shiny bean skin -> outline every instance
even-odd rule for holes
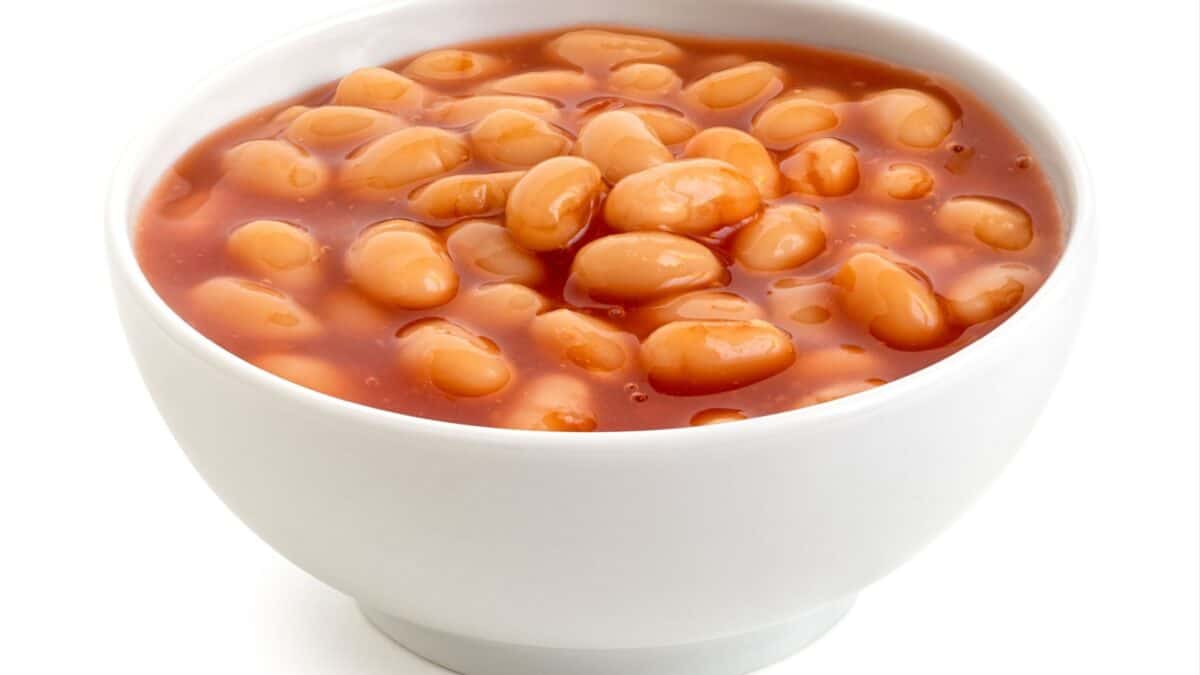
[[[672,64],[682,58],[682,51],[672,43],[659,38],[600,30],[588,29],[569,32],[553,40],[548,46],[549,52],[562,60],[577,66],[596,70],[609,69],[626,63],[637,62]]]
[[[805,205],[784,204],[768,207],[757,220],[738,231],[733,242],[733,253],[736,260],[745,267],[760,271],[779,271],[800,266],[813,259],[825,250],[826,242],[824,218],[817,209]]]
[[[536,343],[556,358],[564,360],[590,372],[607,373],[622,370],[636,361],[637,340],[633,335],[624,332],[599,319],[568,309],[558,309],[535,316],[530,326],[530,333]]]
[[[879,133],[899,146],[923,149],[935,148],[942,144],[950,134],[956,121],[956,114],[942,101],[926,93],[910,89],[892,89],[869,96],[865,102],[865,108]]]
[[[628,97],[647,99],[659,99],[682,89],[682,81],[678,74],[668,66],[650,63],[632,63],[616,69],[609,75],[608,86],[611,90]]]
[[[768,199],[781,195],[781,177],[774,159],[762,144],[754,137],[742,131],[727,127],[713,127],[700,132],[687,143],[682,156],[686,158],[709,158],[723,161],[733,166],[753,182],[762,197]]]
[[[262,369],[298,385],[335,397],[346,398],[353,388],[346,375],[335,365],[321,358],[306,355],[289,353],[269,353],[253,359],[252,363]]]
[[[639,117],[659,138],[665,145],[672,146],[684,143],[694,136],[698,131],[698,127],[691,121],[680,113],[669,109],[639,106],[632,106],[621,109]]]
[[[442,319],[421,320],[403,329],[398,336],[399,347],[398,360],[400,366],[410,377],[414,377],[453,397],[478,397],[494,394],[505,388],[514,377],[512,366],[494,343],[473,333],[458,325]]]
[[[279,286],[302,288],[320,281],[320,269],[318,264],[321,254],[320,244],[312,235],[300,227],[277,220],[257,220],[238,227],[227,239],[227,253],[248,271]]]
[[[604,192],[601,171],[589,161],[576,157],[556,157],[535,166],[519,181],[510,194],[506,209],[506,225],[516,242],[531,251],[549,251],[567,247],[587,226]]]
[[[545,431],[576,432],[588,432],[597,429],[598,421],[589,386],[577,378],[562,374],[549,374],[539,378],[521,390],[512,409],[506,412],[499,424],[505,428]]]
[[[417,112],[426,100],[427,93],[422,86],[406,77],[384,68],[370,67],[357,70],[344,77],[337,86],[332,101],[333,105],[366,107],[393,113],[404,114]]]
[[[751,133],[767,147],[778,150],[790,150],[813,134],[835,128],[839,123],[839,118],[833,107],[827,103],[801,94],[793,94],[772,102],[756,115],[752,124]]]
[[[755,61],[710,74],[684,88],[684,96],[695,105],[703,109],[719,111],[737,108],[778,94],[783,88],[783,71],[778,66],[760,61]]]
[[[713,159],[687,159],[657,166],[629,176],[614,187],[605,205],[605,218],[611,226],[625,231],[655,229],[690,235],[706,235],[720,228],[738,223],[758,212],[762,201],[761,195],[752,181],[730,164]]]
[[[690,426],[703,426],[733,422],[739,421],[747,419],[747,415],[740,411],[732,409],[715,408],[700,411],[694,415],[690,420]]]
[[[938,208],[934,216],[935,223],[943,230],[949,233],[973,238],[996,249],[1015,251],[1026,248],[1033,240],[1033,226],[1031,217],[1025,210],[1013,203],[995,198],[968,196],[951,199]]]
[[[649,304],[638,307],[631,312],[631,317],[635,323],[648,333],[670,322],[689,320],[709,321],[720,320],[741,320],[764,319],[764,312],[761,307],[737,294],[721,290],[700,290],[680,294]]]
[[[229,150],[223,159],[224,178],[247,192],[281,199],[300,200],[314,197],[324,191],[330,182],[330,171],[322,161],[289,142],[281,140],[256,140],[243,143]]]
[[[340,184],[362,198],[382,200],[398,198],[415,183],[440,176],[457,168],[470,159],[470,151],[466,143],[455,134],[432,127],[411,127],[394,132],[376,140],[352,154],[346,161],[339,177]]]
[[[469,82],[493,75],[505,67],[503,60],[494,56],[471,51],[456,49],[441,49],[425,53],[415,59],[404,68],[403,74],[415,80],[435,85],[444,84],[456,84]]]
[[[571,148],[572,140],[560,130],[544,120],[524,112],[511,110],[498,110],[485,117],[470,132],[471,146],[476,157],[501,167],[512,169],[526,169],[552,157],[566,154]]]
[[[828,197],[844,196],[854,191],[859,185],[859,170],[856,150],[852,145],[838,139],[824,138],[804,143],[779,166],[792,191],[803,194]]]
[[[911,200],[920,199],[930,194],[934,187],[934,179],[931,173],[924,166],[914,163],[893,163],[877,176],[877,191],[890,198],[902,200]]]
[[[603,112],[590,120],[581,129],[576,146],[576,153],[595,164],[600,169],[605,180],[612,185],[634,173],[672,161],[673,156],[656,134],[636,115],[622,111]]]
[[[350,149],[370,140],[405,126],[398,117],[369,108],[331,105],[312,109],[295,118],[285,132],[287,139],[299,146],[317,150]]]
[[[373,226],[359,235],[346,254],[345,267],[353,284],[374,300],[387,306],[409,309],[420,309],[438,306],[450,301],[457,291],[459,282],[458,275],[441,241],[427,228],[411,221],[393,220]]]
[[[455,127],[473,125],[494,112],[501,110],[513,110],[527,113],[552,122],[559,117],[559,109],[554,103],[540,98],[508,95],[478,95],[450,101],[435,105],[431,109],[431,117],[440,124]]]
[[[317,318],[290,296],[267,285],[234,277],[217,277],[199,284],[190,293],[191,302],[201,314],[217,322],[226,330],[240,337],[276,341],[301,341],[318,336],[322,331],[322,324]]]
[[[662,326],[644,340],[641,349],[641,360],[651,383],[660,392],[677,395],[709,394],[736,389],[765,379],[785,370],[794,362],[795,352],[789,336],[771,324],[760,320],[746,321],[677,321]]]
[[[495,281],[512,282],[529,286],[535,286],[541,283],[545,277],[545,265],[540,257],[518,245],[507,228],[496,223],[485,221],[470,221],[455,226],[448,234],[446,245],[452,260],[480,275]]]
[[[1000,263],[984,267],[975,268],[962,275],[950,285],[946,295],[946,305],[951,321],[962,326],[969,326],[996,318],[1020,304],[1041,281],[1041,275],[1032,267],[1019,263]]]
[[[484,285],[459,295],[454,308],[474,321],[485,326],[512,330],[528,324],[539,314],[549,309],[550,303],[543,295],[528,287],[517,283],[494,283]]]
[[[571,281],[595,299],[622,302],[644,301],[680,292],[723,284],[727,274],[722,264],[706,246],[688,238],[664,232],[632,232],[605,236],[590,242],[579,250],[571,265]]]
[[[864,326],[878,339],[895,348],[913,350],[931,348],[945,340],[947,329],[945,317],[937,298],[924,280],[898,264],[876,253],[864,252],[855,255],[845,261],[832,280],[841,290],[841,304],[847,315]]]
[[[503,212],[510,193],[525,171],[512,171],[484,174],[460,174],[441,178],[414,191],[409,197],[409,207],[418,214],[433,219],[455,219],[495,215]]]
[[[571,70],[548,70],[523,73],[506,77],[487,84],[483,89],[484,92],[545,98],[560,100],[569,97],[576,96],[595,89],[596,83],[592,77],[582,72]]]

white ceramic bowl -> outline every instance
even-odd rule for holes
[[[410,0],[333,20],[277,42],[218,73],[132,147],[116,174],[107,218],[113,283],[130,345],[159,409],[196,468],[231,509],[265,540],[302,568],[356,599],[380,628],[418,653],[460,671],[483,675],[639,674],[722,675],[747,671],[783,657],[820,635],[847,610],[856,593],[912,556],[960,514],[996,477],[1027,435],[1056,380],[1077,325],[1095,251],[1089,186],[1080,155],[1045,110],[1015,83],[964,49],[905,21],[826,1],[744,0],[578,0]],[[281,380],[236,358],[188,327],[152,290],[136,262],[129,235],[142,201],[171,162],[204,134],[247,112],[363,66],[469,39],[584,23],[603,22],[690,32],[786,40],[858,51],[949,76],[972,87],[1024,137],[1047,170],[1071,231],[1063,259],[1033,299],[987,337],[931,367],[872,391],[811,408],[715,427],[575,435],[472,427],[394,414],[327,397]]]

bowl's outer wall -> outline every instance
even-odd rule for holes
[[[1080,200],[1082,170],[1072,148],[1022,91],[978,61],[941,41],[867,12],[824,3],[734,0],[705,3],[610,0],[605,3],[459,0],[422,0],[354,16],[263,50],[199,91],[198,98],[135,149],[125,176],[118,172],[112,259],[117,302],[134,355],[162,415],[200,473],[235,513],[282,554],[327,583],[385,612],[445,631],[498,641],[569,648],[653,647],[701,640],[753,630],[855,592],[898,566],[949,524],[999,474],[1032,426],[1057,378],[1078,322],[1092,261],[1092,229]],[[852,415],[787,414],[695,432],[611,434],[608,446],[580,451],[569,434],[550,452],[543,436],[527,447],[506,432],[447,433],[445,425],[409,423],[393,414],[386,424],[363,422],[350,405],[334,406],[290,385],[286,396],[196,348],[138,275],[127,237],[136,209],[158,177],[186,147],[224,121],[364,64],[381,63],[419,50],[475,37],[615,19],[649,27],[791,40],[851,48],[953,75],[995,104],[1041,156],[1073,228],[1071,251],[1037,299],[987,339],[937,366],[937,376],[903,389],[904,381],[864,395]]]

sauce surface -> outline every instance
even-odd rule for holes
[[[676,427],[765,415],[817,403],[895,380],[956,352],[993,329],[1032,296],[1059,258],[1065,241],[1062,221],[1046,177],[1021,139],[970,92],[945,79],[858,56],[794,45],[619,30],[625,35],[653,36],[679,51],[632,48],[602,37],[564,42],[562,30],[454,46],[473,55],[418,55],[386,65],[417,89],[403,94],[370,80],[352,97],[346,81],[330,83],[229,124],[198,143],[165,175],[142,210],[135,240],[140,264],[157,293],[189,324],[233,354],[306,386],[370,406],[417,416],[478,425],[581,430],[625,430]],[[422,189],[448,176],[529,172],[528,157],[591,157],[578,140],[584,125],[611,111],[664,111],[692,130],[675,137],[646,122],[673,162],[709,157],[721,143],[697,144],[695,131],[728,126],[762,140],[779,188],[759,199],[751,215],[690,232],[694,218],[675,226],[630,179],[667,164],[618,148],[597,164],[605,180],[586,212],[584,227],[561,246],[519,253],[539,260],[541,272],[520,280],[545,299],[531,314],[567,308],[606,323],[615,347],[590,351],[577,326],[507,317],[508,305],[478,291],[508,279],[453,241],[464,223],[482,220],[504,227],[515,192],[493,199],[476,187],[446,211],[416,205]],[[431,307],[370,292],[373,254],[353,249],[371,226],[399,219],[419,223],[434,233],[433,258],[411,258],[415,270],[447,250],[457,287],[436,290],[437,269],[423,277],[421,291],[446,296]],[[642,292],[638,271],[681,253],[624,255],[616,265],[595,264],[596,281],[580,271],[579,250],[601,238],[654,230],[701,244],[721,265],[713,277]],[[715,331],[658,332],[673,291],[722,292],[739,298],[701,296],[687,319],[710,321],[713,304],[781,330],[789,345],[764,343],[773,333],[727,340]],[[432,153],[441,163],[418,172],[370,160],[380,140],[403,129],[443,128],[453,137]],[[471,97],[520,94],[552,105],[526,115],[551,126],[530,138],[500,115],[486,129],[478,112],[453,105]],[[789,136],[786,120],[768,129],[769,107],[798,97],[834,114],[835,125]],[[235,278],[298,309],[265,314],[197,288],[220,278]],[[787,227],[788,241],[751,247],[747,229],[773,210],[818,222],[818,240]],[[304,112],[348,100],[379,115],[303,119]],[[256,236],[238,229],[264,219],[301,228],[314,250],[266,227]],[[466,344],[468,363],[429,362],[442,338]],[[255,140],[270,140],[297,152],[282,159],[236,150]],[[436,385],[438,378],[493,378],[474,390]],[[915,90],[941,105],[923,109],[893,90]],[[719,360],[714,368],[691,363],[686,340],[694,333],[696,354]],[[493,201],[476,216],[457,213],[471,200]],[[565,76],[511,80],[515,74],[567,70]],[[948,115],[949,131],[929,146],[924,139],[938,136],[939,115]],[[464,333],[446,336],[434,319],[447,320]],[[850,178],[842,158],[847,145],[857,166]],[[500,354],[508,374],[494,372],[490,355]],[[621,187],[626,212],[608,208]],[[282,192],[260,176],[283,175]],[[869,277],[882,284],[876,293],[862,290]],[[629,71],[629,63],[666,66]],[[808,145],[834,138],[845,146]],[[248,325],[269,322],[277,332]]]

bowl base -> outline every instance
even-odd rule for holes
[[[810,611],[786,622],[751,632],[705,641],[661,647],[601,650],[552,648],[495,642],[436,630],[379,612],[360,603],[360,609],[370,622],[387,636],[414,653],[436,664],[465,675],[630,675],[743,675],[781,660],[805,647],[826,633],[848,612],[854,601],[854,595]]]

